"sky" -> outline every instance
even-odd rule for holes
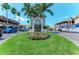
[[[55,4],[50,7],[49,6],[50,11],[51,9],[54,15],[52,16],[47,12],[45,12],[46,16],[47,16],[45,20],[46,20],[46,25],[48,25],[52,26],[61,21],[63,21],[67,19],[65,18],[69,18],[73,16],[78,16],[79,14],[79,3],[53,3]],[[21,11],[21,9],[23,6],[23,4],[21,3],[8,3],[12,6],[10,7],[14,7],[19,11]],[[21,20],[20,23],[23,24],[27,25],[27,21],[28,19],[26,15],[25,17],[23,12],[21,12],[21,18],[20,16]],[[14,15],[9,11],[8,12],[8,18],[13,19],[14,19]],[[5,15],[5,10],[2,11],[2,8],[0,3],[0,15],[4,15],[5,17],[6,13]],[[18,21],[18,16],[16,16],[16,21]]]

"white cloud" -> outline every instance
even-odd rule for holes
[[[29,20],[29,19],[21,17],[20,18],[20,24],[27,24],[27,20]],[[16,21],[19,21],[19,17],[17,15],[16,17]]]
[[[20,21],[23,22],[21,21],[26,21],[30,19],[26,19],[22,17],[20,17]],[[16,18],[17,22],[19,18],[17,15]]]

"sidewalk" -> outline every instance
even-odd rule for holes
[[[65,32],[62,32],[58,33],[58,34],[63,37],[68,39],[78,46],[79,46],[79,33],[71,33]]]

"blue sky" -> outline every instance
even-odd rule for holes
[[[58,22],[65,20],[67,20],[65,19],[72,16],[76,16],[79,15],[79,3],[55,3],[54,5],[49,8],[50,9],[53,11],[54,15],[52,16],[47,12],[46,11],[47,18],[46,19],[46,23],[47,25],[51,25],[51,26],[57,23]],[[13,3],[8,3],[12,6],[10,7],[15,7],[19,12],[23,6],[23,4],[21,3],[15,3],[17,4]],[[27,16],[24,16],[22,12],[21,17],[21,19],[24,19],[19,23],[23,24],[27,24]],[[6,10],[2,11],[2,7],[0,5],[0,15],[4,15],[5,17],[5,11]],[[13,19],[15,17],[13,15],[9,10],[8,17],[9,18]],[[15,20],[18,21],[18,19]]]

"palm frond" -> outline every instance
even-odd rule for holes
[[[11,12],[14,14],[16,14],[17,10],[13,7],[12,9],[11,7]]]
[[[18,11],[17,10],[17,15],[20,16],[22,14]]]
[[[5,10],[10,10],[10,5],[7,3],[3,3],[2,6]]]
[[[52,6],[54,4],[52,3],[47,3],[46,6],[46,8],[48,8]]]
[[[53,14],[53,13],[50,9],[46,9],[46,11],[50,13],[52,16]]]
[[[23,7],[21,10],[22,12],[26,10],[26,7]]]

